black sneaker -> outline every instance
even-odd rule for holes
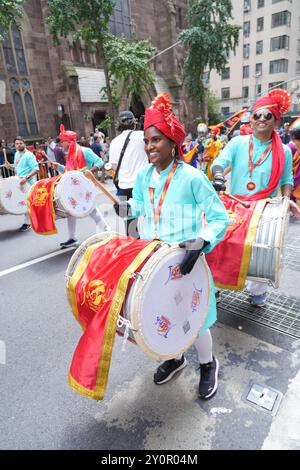
[[[66,248],[74,246],[78,246],[78,240],[74,239],[70,239],[65,242],[60,243],[61,248]]]
[[[168,382],[176,373],[182,369],[187,365],[187,361],[183,355],[181,359],[179,360],[173,359],[165,361],[164,363],[160,365],[154,375],[153,379],[155,384],[162,384]]]
[[[200,364],[200,373],[199,394],[200,399],[207,399],[212,397],[216,393],[218,385],[218,377],[219,363],[217,359],[213,356],[213,361],[206,364]]]
[[[29,224],[23,224],[19,230],[21,232],[25,232],[30,230],[31,229],[31,225]]]

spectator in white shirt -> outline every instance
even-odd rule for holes
[[[132,190],[138,173],[140,169],[149,163],[147,155],[144,149],[144,131],[136,131],[136,120],[132,112],[127,110],[120,113],[119,116],[119,125],[118,129],[122,133],[111,141],[109,152],[109,161],[112,165],[112,169],[116,171],[122,150],[129,132],[130,134],[130,138],[125,151],[118,173],[118,177],[119,195],[123,201],[129,200],[132,196]],[[125,222],[127,235],[139,238],[137,227],[137,219],[132,219]]]

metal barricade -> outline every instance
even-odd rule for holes
[[[39,165],[39,169],[37,177],[38,180],[48,178],[50,178],[59,174],[59,172],[58,172],[51,167],[47,162],[39,162],[38,165]],[[9,178],[7,177],[15,176],[15,171],[14,166],[11,165],[9,168],[5,165],[0,165],[0,179]]]
[[[0,178],[2,179],[10,177],[15,175],[14,167],[10,166],[9,168],[5,165],[0,165]]]

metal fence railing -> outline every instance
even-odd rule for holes
[[[39,165],[39,169],[37,177],[38,180],[46,178],[50,178],[54,176],[58,175],[58,172],[51,167],[47,162],[39,162],[38,165]],[[0,179],[2,179],[10,177],[15,175],[15,172],[14,167],[12,164],[8,169],[8,167],[4,165],[0,165]]]

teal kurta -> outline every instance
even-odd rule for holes
[[[90,148],[86,147],[81,147],[86,163],[87,167],[89,170],[94,166],[98,167],[100,170],[104,164],[101,158],[96,155]],[[60,173],[64,172],[66,166],[59,164],[56,170]]]
[[[231,177],[230,190],[232,194],[246,196],[250,196],[268,187],[271,173],[272,161],[272,152],[270,152],[262,164],[257,167],[253,170],[251,179],[256,185],[255,191],[249,191],[246,186],[250,179],[248,165],[250,135],[245,136],[240,136],[233,138],[221,153],[214,161],[212,168],[217,165],[221,166],[224,169],[231,166]],[[284,169],[277,188],[269,197],[277,196],[279,188],[286,184],[293,186],[292,159],[292,154],[288,146],[284,145],[285,160]],[[271,141],[263,142],[253,136],[253,163],[257,162],[267,148]]]
[[[19,178],[25,177],[31,173],[34,170],[38,171],[38,163],[33,153],[32,153],[26,149],[22,152],[18,151],[16,152],[14,157],[15,173]],[[37,178],[33,177],[28,180],[28,182],[30,185],[34,184]]]
[[[209,252],[221,241],[230,222],[225,209],[208,179],[203,173],[187,164],[180,162],[168,189],[162,208],[157,233],[160,239],[169,243],[178,243],[183,241],[200,237],[209,242],[204,252]],[[140,233],[142,239],[151,239],[155,236],[153,210],[151,206],[149,194],[149,187],[154,187],[154,205],[157,206],[169,172],[173,163],[154,178],[154,166],[150,164],[144,167],[138,174],[133,190],[133,198],[129,202],[134,217],[145,215]],[[211,326],[216,320],[216,306],[213,280],[210,273],[212,289],[208,314],[202,332]],[[202,228],[202,212],[206,214],[207,227]]]

